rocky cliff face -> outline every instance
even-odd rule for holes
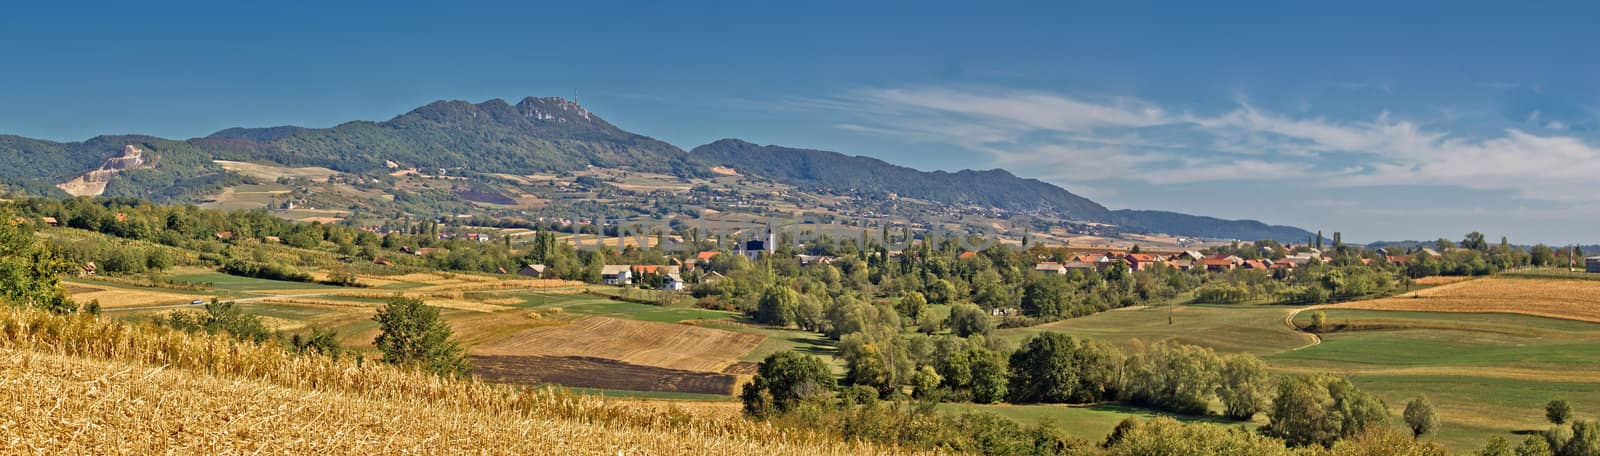
[[[135,145],[126,145],[120,155],[106,159],[98,169],[87,172],[68,181],[57,185],[57,187],[74,196],[98,196],[104,193],[107,183],[115,176],[125,170],[137,169],[145,164],[144,151]]]

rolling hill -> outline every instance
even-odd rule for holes
[[[226,171],[215,160],[326,168],[350,174],[380,176],[395,168],[444,169],[453,174],[527,174],[573,172],[597,168],[653,173],[685,179],[708,176],[712,166],[728,166],[745,174],[800,188],[879,199],[894,195],[951,206],[989,208],[1066,220],[1119,225],[1123,231],[1164,233],[1189,237],[1302,240],[1310,234],[1298,228],[1157,211],[1113,210],[1053,184],[1016,176],[1005,170],[922,171],[872,158],[826,151],[759,145],[735,139],[724,139],[686,151],[670,144],[618,128],[571,100],[527,97],[514,104],[498,99],[482,102],[436,101],[385,121],[354,121],[327,128],[285,126],[265,128],[229,128],[201,138],[174,140],[138,135],[101,136],[80,142],[66,143],[0,135],[0,182],[0,186],[32,193],[61,196],[53,187],[63,184],[73,192],[146,198],[162,202],[195,202],[231,186],[254,182],[251,178]],[[125,152],[131,145],[144,153],[139,166],[109,174],[100,169],[108,160]]]
[[[864,197],[882,197],[891,194],[956,205],[990,207],[1077,220],[1114,224],[1135,230],[1198,237],[1303,241],[1310,233],[1295,227],[1270,225],[1252,220],[1229,220],[1161,211],[1133,210],[1110,210],[1095,202],[1054,185],[1037,180],[1018,177],[1005,170],[921,171],[862,156],[850,156],[837,152],[758,145],[735,139],[725,139],[692,149],[690,158],[709,166],[726,166],[743,173],[754,174],[802,188],[820,188],[854,193]]]

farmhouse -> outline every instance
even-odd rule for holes
[[[1131,270],[1138,271],[1146,270],[1160,261],[1159,257],[1150,254],[1136,253],[1131,253],[1124,256],[1123,260],[1127,262]]]
[[[662,289],[674,291],[679,291],[684,289],[684,283],[681,277],[676,273],[670,273],[663,276]]]
[[[1217,258],[1208,258],[1201,260],[1200,264],[1208,271],[1226,271],[1234,269],[1236,264],[1230,260]]]
[[[648,274],[654,274],[663,275],[680,273],[680,268],[676,266],[646,265],[632,265],[630,271],[635,278]]]
[[[1270,268],[1270,264],[1264,260],[1245,260],[1239,265],[1245,269],[1254,270],[1266,270]]]
[[[519,275],[531,277],[544,278],[547,271],[546,265],[538,264],[529,264],[520,269],[518,273]]]
[[[605,265],[602,269],[602,282],[609,285],[626,285],[632,283],[631,265]]]

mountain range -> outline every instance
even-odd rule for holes
[[[955,206],[989,208],[1047,216],[1067,220],[1118,225],[1122,230],[1210,238],[1305,240],[1310,233],[1295,227],[1269,225],[1251,220],[1227,220],[1162,211],[1112,210],[1051,183],[1016,176],[1005,170],[922,171],[867,157],[824,151],[755,144],[736,139],[723,139],[688,151],[659,140],[620,129],[568,99],[528,97],[514,104],[498,99],[477,103],[461,101],[436,101],[383,122],[352,121],[329,128],[280,127],[262,128],[229,128],[201,138],[175,140],[139,135],[111,135],[65,143],[0,134],[0,183],[29,193],[62,196],[57,185],[89,176],[105,180],[101,195],[142,197],[167,202],[190,202],[237,183],[238,176],[227,172],[213,160],[323,167],[351,174],[378,174],[396,167],[521,175],[607,168],[672,175],[687,178],[709,176],[714,166],[796,187],[871,197],[899,196]],[[107,172],[103,168],[109,160],[135,151],[145,153],[137,166]]]

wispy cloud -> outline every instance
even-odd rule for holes
[[[1600,196],[1585,190],[1600,171],[1600,149],[1576,137],[1509,129],[1496,133],[1464,135],[1378,112],[1365,120],[1343,120],[1272,112],[1245,102],[1219,113],[1196,113],[1172,109],[1132,97],[1078,97],[1055,93],[982,87],[911,87],[863,89],[839,97],[797,100],[792,105],[846,114],[851,121],[839,123],[839,128],[911,142],[934,142],[954,145],[990,156],[992,163],[1038,177],[1074,183],[1108,181],[1172,184],[1218,181],[1293,181],[1308,187],[1429,186],[1511,191],[1524,198],[1573,203],[1600,201]],[[1559,133],[1566,124],[1544,120],[1536,110],[1526,120],[1545,131]]]

